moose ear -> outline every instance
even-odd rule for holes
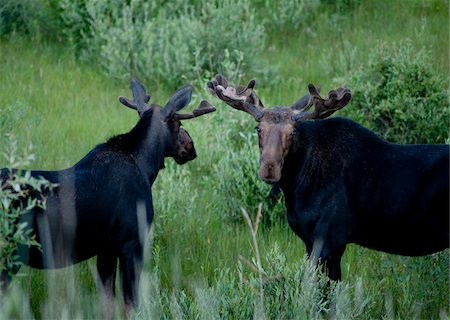
[[[164,109],[165,112],[167,117],[171,116],[188,105],[191,99],[192,93],[192,87],[191,85],[187,85],[176,91],[169,100],[165,106]]]

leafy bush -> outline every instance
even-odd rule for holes
[[[201,81],[219,72],[234,76],[244,70],[261,74],[262,67],[254,57],[263,49],[265,40],[264,28],[256,23],[249,0],[234,2],[230,0],[222,1],[201,1],[200,4],[181,1],[174,2],[133,0],[126,2],[118,0],[82,0],[74,1],[62,0],[60,7],[62,11],[61,15],[66,27],[65,32],[84,57],[99,62],[108,76],[119,79],[128,79],[132,74],[159,84],[164,83],[174,87],[186,81],[197,78]]]
[[[83,51],[88,50],[87,46],[88,44],[85,39],[89,38],[90,29],[89,16],[86,6],[86,0],[60,0],[58,4],[58,10],[62,26],[61,30],[63,38],[74,48],[77,55],[80,55]]]
[[[430,65],[430,54],[424,49],[418,50],[413,47],[409,40],[392,47],[382,44],[371,54],[367,62],[350,76],[336,81],[346,83],[352,91],[353,98],[350,106],[343,112],[373,130],[377,132],[390,141],[400,143],[443,143],[448,137],[448,125],[450,120],[448,106],[449,96],[447,90],[447,82],[440,74],[433,71]]]
[[[26,172],[18,172],[10,173],[8,179],[0,180],[0,250],[2,253],[0,257],[0,271],[12,271],[22,264],[18,260],[18,250],[19,246],[36,246],[40,245],[35,241],[35,236],[28,227],[27,222],[19,222],[21,216],[36,208],[45,208],[45,198],[40,196],[41,192],[46,189],[51,188],[54,186],[44,179],[37,179],[30,176],[30,171]],[[11,147],[5,157],[9,165],[8,168],[14,168],[28,165],[35,157],[30,153],[31,145],[25,151],[25,155],[17,157],[17,142],[14,138],[10,138]]]
[[[58,10],[58,0],[1,0],[0,7],[0,35],[7,35],[15,32],[24,34],[28,34],[37,37],[43,34],[47,37],[53,38],[59,35],[60,26],[61,27]]]
[[[223,1],[216,0],[212,1],[203,0],[201,4],[202,9],[199,18],[202,23],[202,31],[196,30],[197,34],[196,39],[197,45],[194,49],[201,55],[199,60],[195,64],[203,69],[210,72],[209,76],[213,74],[220,73],[228,76],[229,80],[238,83],[242,74],[236,74],[237,70],[245,70],[251,74],[262,75],[266,75],[267,67],[257,58],[265,45],[265,33],[262,24],[259,24],[255,17],[255,12],[250,0],[238,1],[227,0]]]
[[[73,46],[77,55],[87,60],[97,62],[108,76],[118,79],[128,79],[132,74],[160,85],[164,83],[174,87],[189,80],[197,79],[203,83],[205,79],[219,72],[227,75],[232,80],[238,80],[244,70],[253,74],[266,75],[268,68],[262,65],[255,57],[263,50],[265,42],[265,34],[263,26],[256,21],[254,11],[250,0],[235,2],[230,0],[220,1],[176,1],[172,2],[136,0],[125,1],[115,0],[18,0],[3,0],[0,10],[0,34],[9,34],[16,31],[35,36],[43,34],[60,41],[64,40]]]
[[[145,48],[143,34],[147,21],[150,21],[150,15],[154,9],[150,3],[141,1],[130,1],[129,3],[117,0],[102,1],[94,0],[87,0],[86,7],[89,17],[90,28],[89,33],[83,35],[83,40],[87,43],[85,53],[86,57],[99,62],[108,75],[115,78],[126,79],[135,74],[136,76],[138,69],[145,69],[145,60],[137,58],[138,54],[144,54]]]
[[[3,0],[0,9],[0,34],[9,34],[13,32],[18,32],[29,33],[35,31],[36,23],[38,18],[37,14],[39,13],[38,7],[38,3],[32,0]]]

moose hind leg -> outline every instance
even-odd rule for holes
[[[12,277],[11,274],[15,274],[19,271],[20,267],[20,265],[14,265],[12,268],[12,270],[2,270],[0,274],[0,294],[2,294],[3,295],[7,290],[9,286],[12,281]]]
[[[9,286],[10,282],[11,284],[12,279],[8,271],[7,270],[3,270],[0,275],[0,294],[3,295],[6,291]]]
[[[121,282],[125,306],[126,317],[129,318],[131,317],[131,313],[138,305],[138,290],[139,280],[143,265],[143,255],[141,247],[135,249],[133,254],[125,254],[120,257],[120,262]]]
[[[115,284],[117,264],[117,256],[112,254],[100,254],[97,258],[97,269],[99,277],[99,283],[98,285],[100,293],[103,314],[105,319],[112,319],[113,317],[115,305]]]

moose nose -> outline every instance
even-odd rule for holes
[[[175,161],[179,164],[185,164],[185,163],[194,159],[197,157],[195,150],[188,151],[190,152],[183,151],[179,153],[178,154],[178,155],[174,157]]]
[[[274,184],[278,182],[280,180],[273,178],[263,178],[261,177],[263,181],[264,181],[269,184]]]
[[[270,184],[272,184],[278,182],[281,176],[281,171],[278,164],[273,162],[262,162],[260,168],[260,170],[259,175],[261,179]]]
[[[192,160],[196,158],[197,156],[196,152],[194,149],[189,155],[189,160]]]

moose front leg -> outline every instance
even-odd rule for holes
[[[320,264],[323,269],[331,280],[341,280],[341,267],[340,265],[341,259],[346,247],[349,222],[345,211],[326,210],[322,210],[316,213],[317,220],[312,229],[310,229],[310,241],[306,245],[309,258],[317,264]]]
[[[341,268],[340,261],[341,263],[341,258],[345,249],[345,247],[343,248],[335,248],[334,251],[323,258],[323,261],[326,272],[331,280],[340,281],[341,279]]]
[[[339,232],[333,232],[333,228],[336,228],[331,224],[327,225],[319,222],[308,232],[303,231],[303,233],[299,231],[300,228],[295,225],[291,224],[291,228],[295,231],[298,236],[301,237],[305,245],[308,260],[312,262],[314,266],[319,266],[328,276],[332,280],[341,280],[341,274],[340,261],[345,249],[346,242],[344,238],[339,238]],[[309,223],[304,221],[305,225]],[[304,233],[308,234],[306,237]]]
[[[319,237],[315,239],[312,245],[307,245],[307,250],[309,259],[313,261],[316,265],[319,264],[323,269],[331,280],[337,281],[341,280],[341,269],[340,262],[343,254],[345,250],[345,241],[342,239],[337,239],[333,235],[328,235],[323,238]]]
[[[141,246],[137,246],[135,249],[130,252],[123,254],[120,258],[120,264],[121,282],[123,295],[125,306],[126,317],[127,319],[131,318],[132,310],[138,307],[138,290],[139,280],[143,265],[143,252]]]

